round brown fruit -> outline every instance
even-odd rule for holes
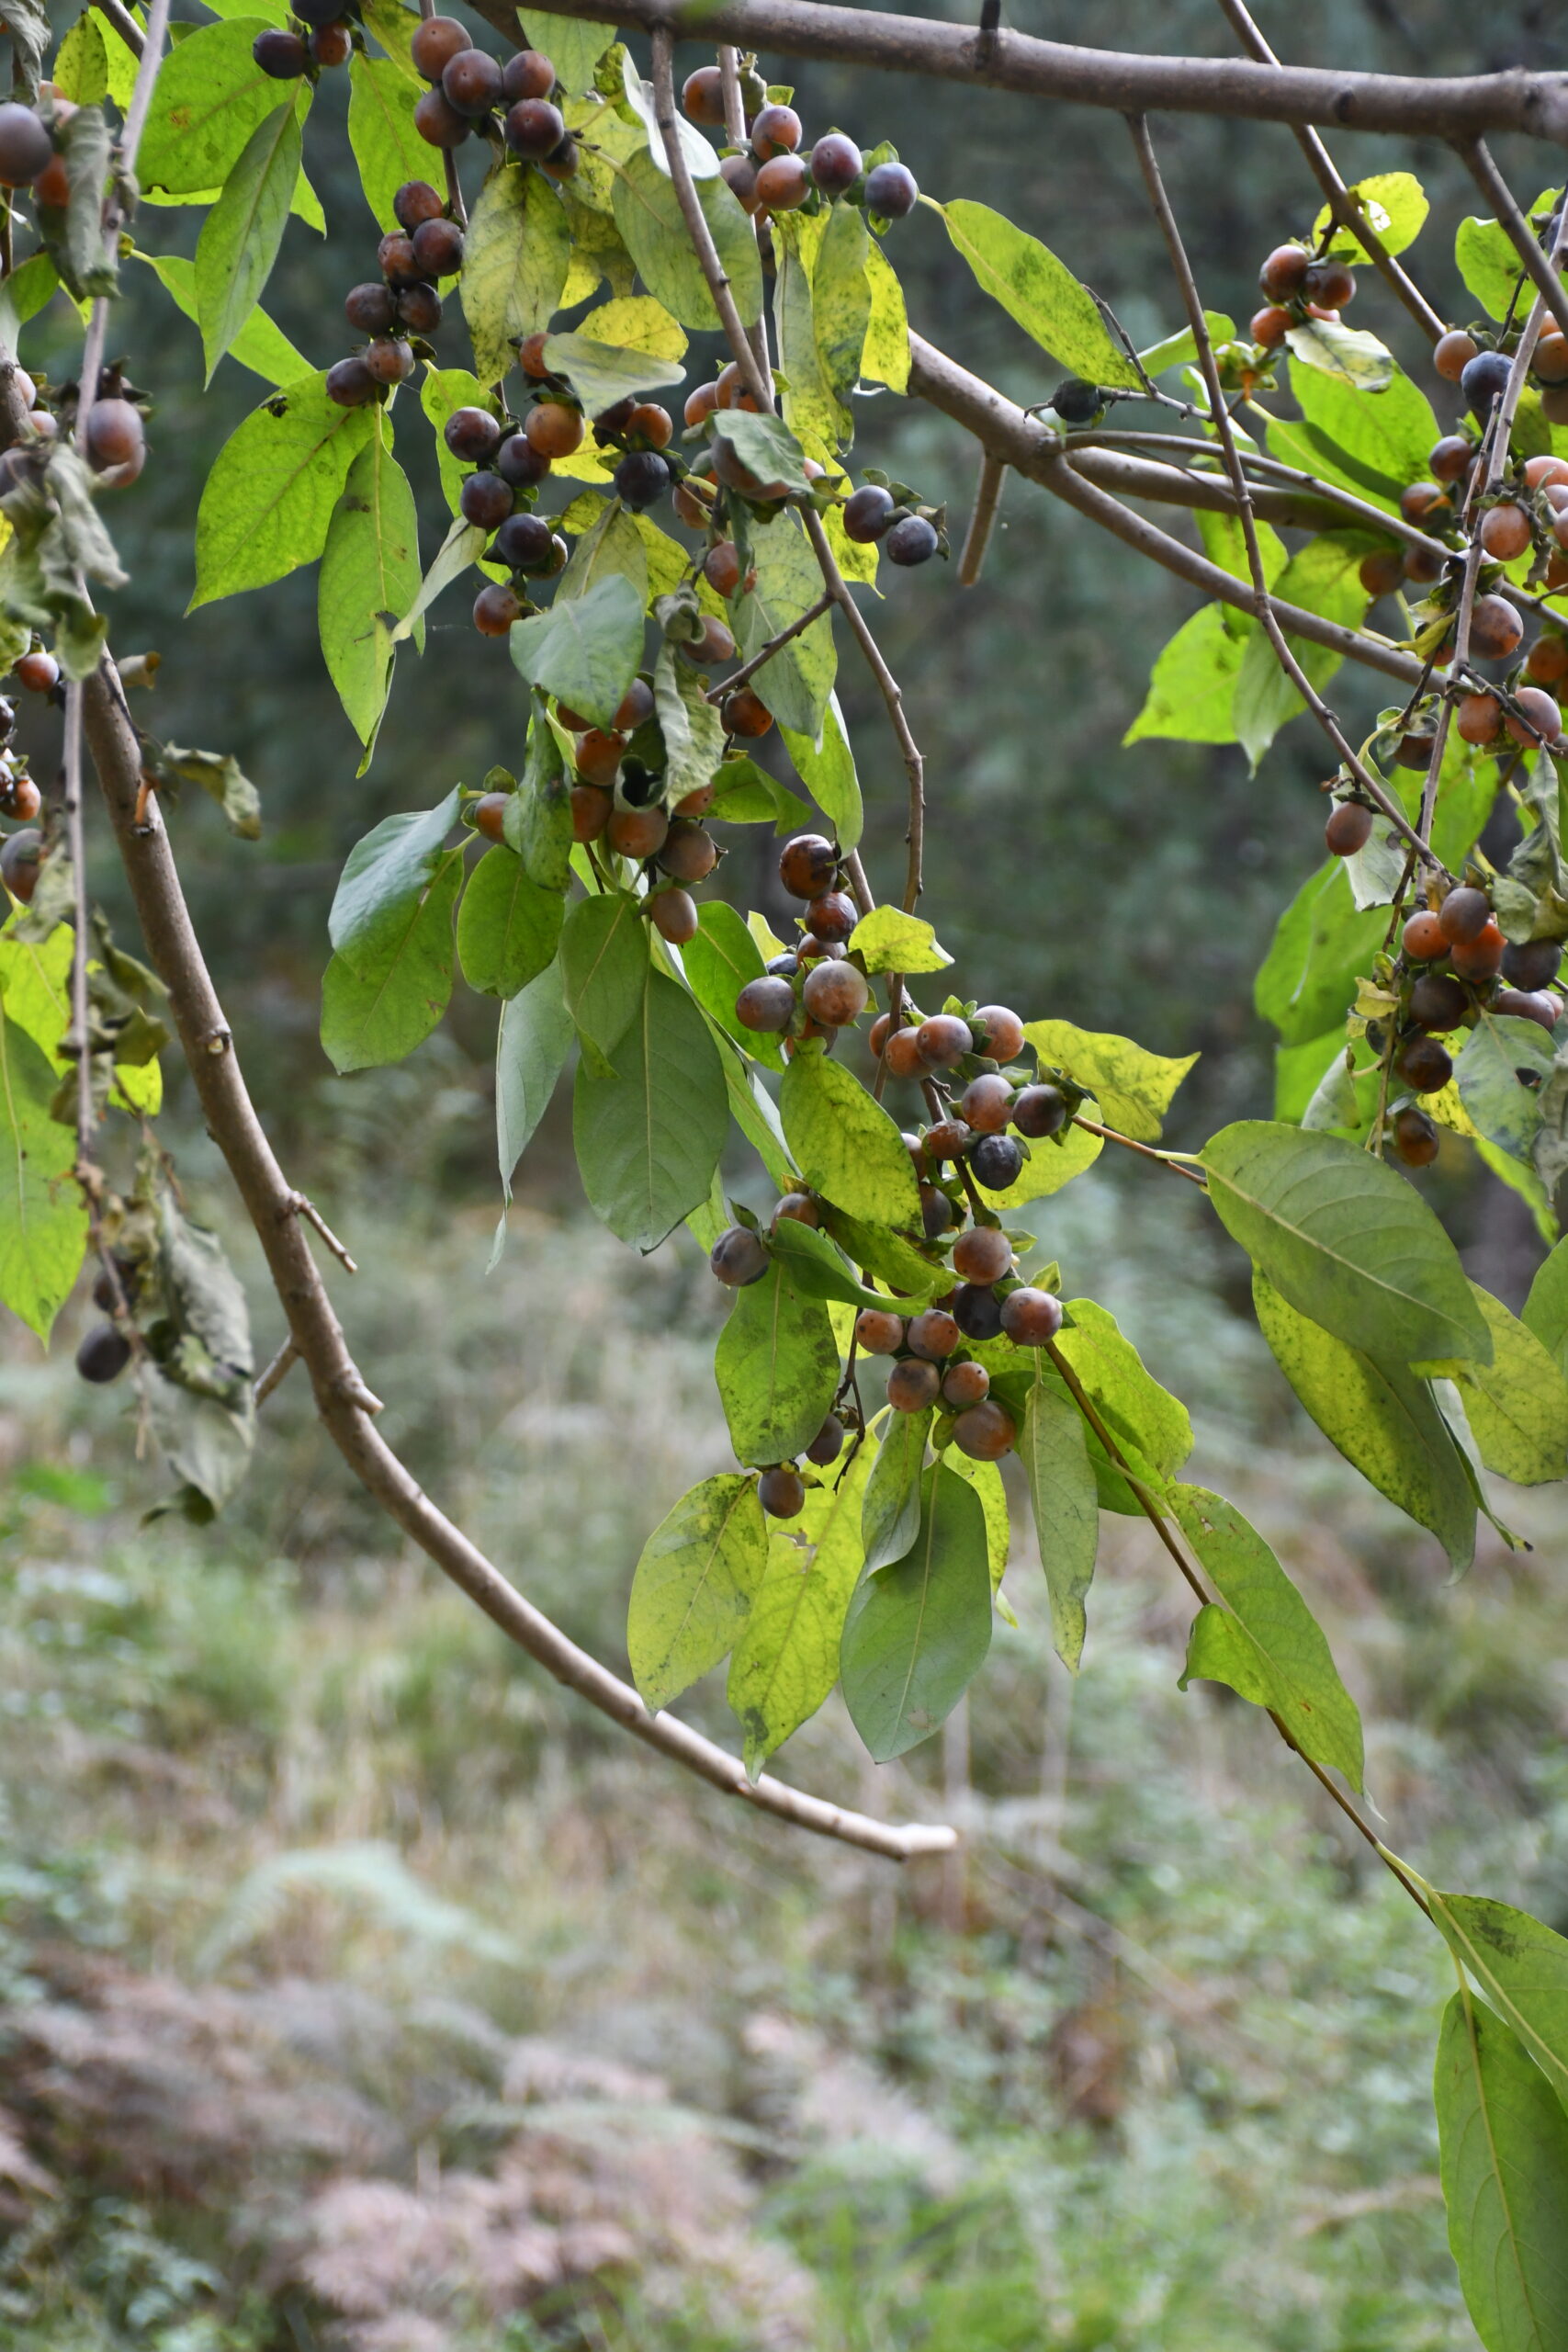
[[[669,820],[661,807],[645,808],[616,809],[608,821],[606,835],[610,847],[618,854],[637,860],[657,856],[669,829]]]
[[[509,105],[523,99],[549,97],[556,87],[558,75],[552,60],[547,54],[532,50],[525,50],[515,53],[506,61],[503,70],[503,96]]]
[[[1030,1287],[1021,1287],[1010,1293],[1001,1302],[1000,1319],[1002,1331],[1019,1346],[1044,1346],[1056,1338],[1064,1319],[1061,1303],[1052,1293]]]
[[[1561,1000],[1547,991],[1525,992],[1513,989],[1502,989],[1494,998],[1490,1010],[1495,1014],[1533,1020],[1551,1032],[1562,1013]]]
[[[338,406],[352,408],[367,404],[376,398],[379,388],[362,356],[355,353],[336,363],[326,372],[325,388],[328,397]]]
[[[1332,854],[1341,857],[1351,856],[1364,847],[1371,833],[1373,823],[1373,812],[1362,804],[1345,800],[1336,805],[1327,820],[1325,831],[1325,845]]]
[[[13,820],[22,823],[30,823],[40,814],[42,804],[41,793],[36,782],[29,775],[21,774],[0,789],[0,810]]]
[[[1502,932],[1495,922],[1488,922],[1474,938],[1452,948],[1450,957],[1454,970],[1466,979],[1476,981],[1491,978],[1499,971],[1506,942]]]
[[[1568,461],[1557,457],[1542,455],[1528,458],[1522,470],[1526,486],[1533,490],[1550,489],[1554,486],[1568,486]]]
[[[16,188],[33,181],[50,164],[53,151],[50,132],[37,114],[28,107],[11,100],[0,106],[0,184]]]
[[[604,787],[580,781],[572,786],[570,797],[574,841],[585,842],[598,839],[604,833],[614,810],[614,796]]]
[[[499,62],[486,51],[471,46],[450,58],[441,74],[441,89],[455,111],[473,120],[492,112],[502,99],[502,70]]]
[[[779,858],[779,876],[784,889],[794,897],[808,901],[834,888],[839,861],[837,849],[833,843],[819,834],[804,833],[795,836],[785,843]]]
[[[1412,1106],[1405,1106],[1396,1114],[1393,1122],[1393,1139],[1396,1155],[1404,1164],[1413,1167],[1427,1167],[1438,1158],[1439,1138],[1438,1126],[1427,1114]]]
[[[1271,251],[1259,270],[1258,282],[1260,289],[1271,302],[1287,302],[1300,294],[1311,262],[1310,252],[1297,244],[1284,244]]]
[[[1554,744],[1562,731],[1562,713],[1554,697],[1541,686],[1522,685],[1514,690],[1515,710],[1506,714],[1504,722],[1506,732],[1516,741],[1528,746]]]
[[[43,847],[41,836],[35,829],[13,832],[0,846],[0,879],[13,898],[25,904],[30,902],[36,889]]]
[[[897,1410],[907,1413],[921,1411],[935,1402],[940,1392],[941,1377],[935,1363],[917,1359],[907,1359],[895,1363],[888,1376],[886,1392],[889,1404]]]
[[[921,1183],[919,1188],[921,1209],[922,1227],[927,1239],[937,1240],[955,1221],[954,1208],[946,1193],[934,1184]]]
[[[763,1511],[771,1517],[786,1520],[797,1517],[804,1507],[806,1493],[804,1482],[792,1464],[771,1465],[762,1471],[758,1481],[758,1498]]]
[[[412,61],[422,77],[432,84],[438,82],[450,60],[473,45],[468,31],[457,20],[446,17],[434,16],[426,18],[413,29],[410,45]]]
[[[696,935],[699,926],[698,908],[687,890],[674,886],[656,891],[649,904],[649,918],[665,941],[677,944],[684,944]]]
[[[659,855],[661,869],[681,882],[699,882],[706,878],[717,862],[717,848],[705,828],[689,820],[677,819],[671,823]]]
[[[862,175],[863,161],[859,146],[842,133],[831,132],[817,141],[810,156],[811,177],[819,190],[830,198],[842,195]]]
[[[842,946],[850,940],[859,922],[859,910],[854,900],[846,891],[831,891],[812,901],[810,922],[812,934],[818,941],[829,946]]]
[[[806,164],[795,154],[780,154],[762,164],[758,171],[754,192],[757,208],[773,212],[789,211],[798,208],[811,192],[811,179]]]
[[[1467,364],[1477,356],[1479,346],[1472,336],[1461,331],[1450,330],[1438,339],[1433,350],[1433,362],[1437,374],[1445,380],[1458,384]]]
[[[1557,978],[1562,958],[1562,942],[1543,939],[1506,945],[1500,968],[1504,978],[1514,987],[1527,992],[1540,991]]]
[[[955,1015],[936,1015],[920,1024],[915,1034],[919,1059],[931,1069],[953,1069],[974,1051],[974,1042],[968,1024]]]
[[[908,1322],[906,1343],[916,1356],[933,1363],[944,1360],[956,1349],[961,1336],[958,1325],[952,1314],[941,1308],[933,1307],[922,1311]]]
[[[443,217],[446,208],[446,198],[429,183],[420,179],[401,184],[395,193],[392,207],[399,226],[412,238],[419,227],[427,221]]]
[[[37,649],[19,657],[14,664],[15,673],[20,683],[34,693],[48,694],[57,684],[60,675],[59,664],[55,657],[46,650]]]
[[[364,356],[366,367],[378,384],[393,385],[403,382],[412,375],[415,364],[413,352],[408,342],[395,337],[378,337],[369,344]]]
[[[426,142],[439,149],[449,151],[461,144],[473,128],[469,120],[453,107],[439,86],[430,88],[419,98],[414,109],[413,119],[416,131]]]
[[[964,1091],[959,1105],[962,1116],[976,1132],[984,1134],[999,1133],[1010,1124],[1012,1107],[1012,1089],[1008,1080],[996,1072],[985,1072],[976,1077]]]
[[[682,107],[690,120],[705,128],[721,129],[727,127],[722,74],[717,66],[705,66],[693,73],[684,83],[682,92]]]
[[[1475,940],[1490,919],[1491,910],[1485,892],[1472,887],[1461,885],[1448,893],[1438,910],[1437,919],[1444,938],[1450,944],[1467,944]]]
[[[741,564],[739,551],[731,541],[720,541],[707,550],[703,565],[704,575],[718,595],[728,599],[732,597],[740,584]]]
[[[748,1227],[737,1225],[721,1233],[710,1252],[710,1266],[719,1281],[731,1287],[746,1286],[762,1277],[767,1272],[771,1261],[761,1238]]]
[[[1476,453],[1474,444],[1463,434],[1455,434],[1443,436],[1434,447],[1428,457],[1428,467],[1433,480],[1446,485],[1460,480],[1467,473]]]
[[[1511,503],[1503,503],[1489,509],[1482,518],[1479,534],[1482,546],[1488,557],[1506,563],[1523,554],[1531,543],[1530,518],[1523,508]]]
[[[1424,1030],[1448,1032],[1460,1024],[1468,1007],[1468,997],[1460,982],[1448,974],[1427,972],[1416,978],[1411,989],[1407,1009],[1410,1021]]]
[[[1513,605],[1500,595],[1489,594],[1477,599],[1472,613],[1471,645],[1472,653],[1481,658],[1503,660],[1511,656],[1522,639],[1522,624]]]
[[[1568,638],[1556,629],[1546,629],[1540,634],[1531,647],[1525,664],[1528,676],[1542,684],[1554,684],[1568,677]]]
[[[985,1005],[977,1008],[970,1023],[978,1053],[999,1062],[1011,1062],[1022,1049],[1024,1042],[1023,1025],[1018,1015],[1009,1008],[998,1005]]]
[[[1401,570],[1404,580],[1417,585],[1431,584],[1441,577],[1445,567],[1445,558],[1438,551],[1416,546],[1407,546],[1401,556]]]
[[[653,689],[645,679],[637,677],[633,682],[616,710],[614,722],[616,729],[630,734],[652,716],[654,706]]]
[[[485,795],[472,805],[471,814],[475,830],[491,842],[500,843],[504,840],[504,823],[507,807],[513,795],[494,791]]]
[[[1422,1033],[1408,1040],[1401,1049],[1397,1058],[1399,1075],[1417,1093],[1429,1093],[1440,1091],[1452,1077],[1453,1066],[1450,1057],[1436,1037]]]
[[[1424,910],[1412,915],[1404,924],[1402,935],[1402,945],[1404,955],[1413,961],[1427,962],[1447,956],[1450,945],[1448,936],[1436,913]]]
[[[464,232],[455,222],[441,217],[419,224],[412,232],[412,239],[415,259],[424,278],[434,280],[457,274],[461,268],[465,246]]]
[[[504,130],[507,146],[525,159],[541,162],[560,146],[566,136],[566,125],[558,107],[545,98],[525,98],[509,107],[504,118]]]
[[[1022,1090],[1014,1101],[1011,1123],[1020,1133],[1032,1139],[1044,1138],[1057,1133],[1066,1123],[1068,1115],[1067,1100],[1058,1088],[1049,1083],[1038,1083]]]
[[[1461,697],[1458,706],[1456,726],[1461,740],[1473,745],[1482,745],[1495,741],[1502,721],[1502,706],[1495,696],[1489,694],[1472,693]]]
[[[785,153],[793,153],[799,146],[804,130],[799,115],[787,105],[775,103],[762,107],[751,125],[751,143],[756,155],[763,161]]]
[[[955,1272],[968,1283],[979,1284],[995,1283],[1011,1270],[1013,1255],[1011,1245],[1004,1232],[995,1227],[975,1226],[961,1235],[953,1245],[952,1262]]]
[[[1358,569],[1359,582],[1370,597],[1381,597],[1397,590],[1404,577],[1401,552],[1396,549],[1377,549],[1362,558]]]
[[[1419,526],[1435,514],[1447,514],[1450,504],[1443,490],[1432,481],[1417,481],[1407,486],[1400,494],[1399,504],[1401,513],[1406,522]]]
[[[904,1319],[891,1311],[867,1308],[859,1313],[855,1327],[855,1336],[860,1351],[869,1354],[892,1355],[904,1345]]]
[[[827,1467],[834,1462],[842,1449],[845,1432],[843,1424],[836,1415],[829,1414],[806,1451],[807,1458],[817,1466]]]
[[[974,1139],[973,1132],[962,1118],[949,1118],[936,1123],[927,1130],[920,1141],[923,1159],[931,1165],[954,1162],[964,1156],[971,1147]]]
[[[943,1402],[956,1413],[979,1403],[987,1396],[989,1387],[989,1374],[982,1364],[972,1361],[964,1361],[951,1366],[942,1379],[941,1391]]]
[[[496,419],[486,410],[472,406],[457,409],[447,419],[444,428],[444,437],[449,451],[462,462],[473,464],[483,462],[496,452],[502,437],[502,429]]]
[[[1290,310],[1276,304],[1262,306],[1251,316],[1248,330],[1252,341],[1265,349],[1273,350],[1282,344],[1294,322]]]
[[[486,585],[476,597],[472,610],[473,624],[479,634],[493,638],[506,637],[513,622],[521,616],[523,608],[517,594],[508,583],[493,582]]]
[[[733,635],[725,623],[714,616],[706,616],[704,621],[702,637],[698,640],[682,643],[678,649],[682,657],[696,668],[709,670],[734,658],[735,646]]]
[[[806,1011],[811,1018],[828,1027],[841,1027],[854,1022],[864,1010],[870,997],[869,983],[858,967],[845,961],[834,959],[817,964],[803,983],[802,996]]]
[[[352,288],[344,301],[344,315],[350,326],[365,334],[385,333],[396,320],[395,299],[391,289],[384,281],[367,281]]]
[[[953,1442],[967,1457],[980,1461],[996,1461],[1013,1448],[1017,1428],[1010,1415],[997,1401],[988,1397],[960,1414],[953,1427]]]
[[[738,153],[722,157],[720,164],[720,174],[741,207],[749,215],[756,210],[756,180],[758,166],[750,156]]]
[[[748,686],[742,686],[726,697],[722,709],[722,718],[726,733],[743,740],[756,740],[766,734],[773,725],[773,716],[758,695]]]
[[[131,402],[118,397],[96,400],[88,413],[85,430],[85,453],[90,466],[98,472],[123,467],[133,467],[139,471],[146,455],[141,413]]]
[[[558,402],[542,401],[532,408],[523,428],[528,445],[538,455],[553,460],[570,456],[580,447],[584,437],[585,426],[581,412]]]
[[[821,1206],[816,1196],[808,1192],[798,1191],[785,1193],[777,1204],[770,1227],[775,1228],[781,1220],[803,1224],[814,1228],[819,1228],[821,1222]]]
[[[1561,332],[1549,329],[1539,338],[1532,360],[1533,372],[1541,383],[1555,386],[1568,382],[1568,340]]]
[[[626,739],[617,733],[590,728],[578,741],[575,758],[576,772],[583,780],[606,787],[614,786],[626,748]]]

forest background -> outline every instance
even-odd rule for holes
[[[1077,1684],[1052,1658],[1037,1569],[1015,1562],[990,1667],[945,1736],[883,1772],[856,1763],[835,1704],[789,1748],[793,1778],[901,1816],[957,1819],[964,1852],[897,1871],[728,1810],[591,1719],[398,1545],[319,1438],[298,1381],[268,1406],[256,1476],[215,1531],[141,1527],[159,1474],[130,1464],[119,1396],[83,1396],[67,1315],[47,1361],[13,1333],[0,1376],[0,2339],[45,2352],[647,2348],[645,2352],[1421,2352],[1474,2346],[1445,2246],[1427,2069],[1447,1963],[1224,1692],[1177,1693],[1186,1625],[1137,1526],[1119,1522]],[[148,469],[114,517],[137,571],[114,641],[166,655],[145,720],[167,740],[231,750],[262,792],[264,836],[239,843],[198,794],[175,815],[185,881],[270,1132],[365,1269],[340,1304],[389,1403],[389,1434],[500,1560],[578,1638],[615,1661],[640,1533],[725,1448],[704,1351],[723,1304],[684,1235],[640,1270],[585,1221],[559,1105],[525,1161],[506,1254],[483,1273],[497,1208],[487,1004],[469,993],[405,1066],[335,1079],[315,1040],[327,906],[345,852],[374,822],[516,758],[524,690],[453,599],[405,665],[368,775],[316,654],[312,573],[186,619],[196,486],[260,387],[231,359],[203,392],[198,340],[135,267],[110,340],[156,401]],[[1177,1148],[1270,1105],[1272,1046],[1249,989],[1278,913],[1320,854],[1322,753],[1297,721],[1255,783],[1239,749],[1121,742],[1190,594],[1016,481],[979,587],[938,566],[891,580],[883,638],[926,753],[942,933],[971,992],[1201,1057],[1170,1123]],[[1568,1925],[1564,1524],[1555,1488],[1509,1500],[1536,1550],[1510,1558],[1492,1541],[1455,1587],[1435,1545],[1360,1487],[1302,1419],[1245,1312],[1247,1269],[1199,1202],[1137,1167],[1095,1173],[1036,1211],[1071,1289],[1078,1267],[1200,1422],[1199,1476],[1225,1483],[1309,1588],[1369,1724],[1369,1786],[1426,1870]],[[931,193],[976,197],[1046,239],[1145,344],[1175,318],[1132,151],[1099,114],[817,66],[797,75],[807,121],[893,140]],[[1261,254],[1310,223],[1317,200],[1286,130],[1182,118],[1161,127],[1161,153],[1207,301],[1245,318]],[[1303,0],[1259,17],[1287,58],[1426,74],[1567,62],[1547,6]],[[367,222],[327,76],[306,143],[333,236],[291,222],[268,307],[313,365],[332,359]],[[1018,401],[1043,401],[1055,379],[920,214],[896,232],[912,322]],[[1524,1209],[1470,1163],[1429,1178],[1472,1273],[1517,1308],[1542,1249]],[[970,445],[931,411],[885,395],[865,408],[862,451],[964,517]],[[1360,139],[1348,171],[1414,168],[1434,201],[1421,273],[1439,309],[1469,314],[1447,256],[1473,196],[1441,146]],[[903,830],[896,758],[854,672],[845,675],[875,870]],[[1218,9],[1098,8],[1095,43],[1224,53]],[[195,1207],[258,1271],[171,1060],[175,1141]],[[771,847],[752,831],[732,848],[724,894],[769,909]],[[1431,385],[1405,321],[1370,273],[1357,311]],[[138,236],[154,253],[190,250],[191,216],[148,209]],[[1018,28],[1072,40],[1076,13],[1018,0]],[[1541,157],[1499,141],[1497,162],[1528,200]],[[445,520],[432,461],[419,489],[427,555]],[[1337,691],[1359,737],[1378,697],[1348,674]],[[722,1737],[721,1694],[696,1692],[689,1712]]]

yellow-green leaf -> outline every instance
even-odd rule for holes
[[[1160,1136],[1162,1117],[1182,1080],[1199,1057],[1195,1054],[1177,1058],[1163,1057],[1112,1033],[1089,1033],[1060,1020],[1026,1023],[1024,1036],[1034,1047],[1042,1064],[1063,1070],[1097,1097],[1105,1123],[1137,1140],[1151,1142]]]

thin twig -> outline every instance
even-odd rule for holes
[[[1413,828],[1401,805],[1360,759],[1332,712],[1311,684],[1284,635],[1270,594],[1246,474],[1239,461],[1234,429],[1224,398],[1201,300],[1159,170],[1145,120],[1140,114],[1127,119],[1153,209],[1161,227],[1189,317],[1220,444],[1235,493],[1254,592],[1253,610],[1281,667],[1315,718],[1351,775],[1420,858],[1438,872],[1445,872],[1423,834]]]
[[[285,1340],[255,1384],[253,1395],[253,1404],[258,1409],[282,1383],[294,1364],[300,1360],[299,1351],[291,1337]]]
[[[123,44],[139,61],[143,54],[144,41],[142,33],[130,11],[121,5],[121,0],[93,0],[93,4],[113,28]]]
[[[959,561],[956,577],[959,587],[971,587],[978,582],[998,514],[1006,470],[1002,462],[987,450],[982,453],[974,506]]]
[[[1568,335],[1568,289],[1556,267],[1551,266],[1481,137],[1456,141],[1457,151],[1517,253],[1527,274],[1530,277],[1563,334]]]
[[[803,614],[771,639],[736,672],[706,693],[705,699],[709,704],[721,704],[728,695],[747,684],[755,673],[780,650],[833,608],[837,600],[830,591],[825,591],[821,597]]]
[[[1190,1167],[1184,1165],[1179,1158],[1158,1150],[1122,1133],[1075,1114],[1071,1124],[1105,1140],[1112,1142],[1168,1168],[1207,1192],[1206,1179]]]
[[[359,1270],[356,1262],[307,1195],[296,1190],[291,1192],[285,1214],[301,1216],[314,1227],[325,1244],[351,1275],[357,1273]]]
[[[1366,254],[1429,341],[1435,344],[1444,332],[1446,324],[1365,220],[1357,202],[1334,164],[1323,139],[1314,127],[1299,124],[1292,127],[1295,139],[1327,200],[1331,217],[1358,239]],[[1219,0],[1223,10],[1243,44],[1257,62],[1279,68],[1280,62],[1241,0]]]

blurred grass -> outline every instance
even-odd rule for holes
[[[1139,1525],[1108,1520],[1084,1673],[1073,1686],[1050,1657],[1040,1575],[1021,1542],[1007,1585],[1018,1614],[951,1732],[885,1772],[863,1763],[836,1702],[791,1742],[779,1769],[803,1784],[903,1816],[959,1820],[964,1857],[904,1871],[798,1838],[676,1777],[559,1692],[365,1510],[291,1380],[268,1407],[257,1471],[231,1520],[203,1537],[137,1524],[161,1477],[136,1461],[119,1393],[84,1393],[60,1344],[46,1363],[13,1349],[0,1384],[0,2342],[171,2352],[474,2352],[551,2346],[692,2352],[809,2346],[816,2352],[1438,2351],[1472,2343],[1444,2245],[1427,2082],[1448,1965],[1421,1921],[1248,1710],[1209,1686],[1177,1691],[1189,1607]],[[1231,1315],[1213,1231],[1181,1192],[1089,1178],[1040,1212],[1069,1293],[1093,1285],[1198,1415],[1196,1472],[1238,1496],[1303,1584],[1369,1718],[1369,1784],[1391,1838],[1432,1875],[1556,1913],[1563,1877],[1562,1500],[1551,1491],[1506,1498],[1542,1551],[1512,1558],[1493,1543],[1462,1584],[1300,1423],[1254,1332]],[[707,1353],[722,1302],[685,1241],[642,1265],[583,1226],[521,1207],[497,1275],[480,1280],[489,1221],[413,1186],[419,1221],[330,1201],[367,1272],[339,1288],[398,1443],[439,1497],[545,1608],[616,1664],[635,1553],[666,1502],[724,1454]],[[720,1677],[684,1710],[724,1736]]]

